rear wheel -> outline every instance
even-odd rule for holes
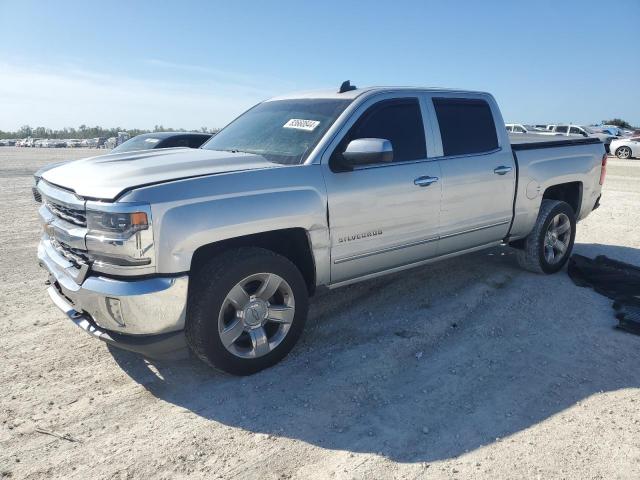
[[[632,153],[630,148],[626,146],[623,146],[616,149],[615,153],[616,157],[620,158],[621,159],[627,159],[631,158]]]
[[[305,281],[296,266],[284,257],[268,250],[257,248],[241,248],[221,253],[208,261],[195,275],[190,294],[186,332],[189,346],[198,357],[215,368],[237,375],[248,375],[273,365],[285,357],[295,344],[303,329],[307,314],[308,296]]]
[[[543,200],[540,209],[536,223],[533,230],[524,240],[522,249],[518,250],[517,255],[518,261],[521,267],[532,272],[549,274],[557,272],[564,266],[570,255],[574,244],[576,223],[574,211],[566,202],[554,200]]]

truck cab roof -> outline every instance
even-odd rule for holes
[[[415,92],[436,93],[452,93],[456,92],[468,94],[487,95],[491,95],[487,92],[456,89],[449,89],[433,87],[434,88],[403,86],[372,86],[368,87],[358,88],[340,93],[338,89],[324,89],[307,91],[295,92],[271,98],[266,101],[271,101],[301,99],[343,99],[352,100],[366,94],[409,91]]]

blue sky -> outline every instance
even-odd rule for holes
[[[123,1],[119,2],[0,0],[0,129],[13,130],[24,124],[56,128],[81,124],[146,128],[158,124],[182,128],[220,127],[254,103],[274,95],[291,91],[338,86],[346,78],[358,85],[410,85],[476,89],[492,92],[501,106],[506,121],[591,123],[616,116],[640,126],[640,0],[486,1],[272,1],[183,1],[179,2]]]

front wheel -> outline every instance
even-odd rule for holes
[[[617,158],[622,159],[627,159],[631,158],[631,153],[632,153],[630,148],[625,146],[623,146],[616,149],[615,154]]]
[[[570,255],[574,244],[576,222],[574,210],[566,202],[554,200],[543,200],[540,209],[533,231],[524,239],[523,248],[517,251],[517,258],[521,267],[532,272],[549,274],[557,272],[564,266]]]
[[[191,349],[199,358],[215,368],[235,375],[248,375],[273,365],[286,356],[293,347],[301,334],[306,320],[308,305],[308,295],[305,281],[297,267],[286,258],[271,251],[259,248],[240,248],[223,252],[207,261],[195,274],[190,294],[186,330],[187,341]]]

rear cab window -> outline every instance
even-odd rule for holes
[[[484,99],[458,98],[441,98],[433,97],[433,103],[440,130],[444,156],[469,155],[485,153],[496,150],[499,146],[495,122],[489,105]]]

